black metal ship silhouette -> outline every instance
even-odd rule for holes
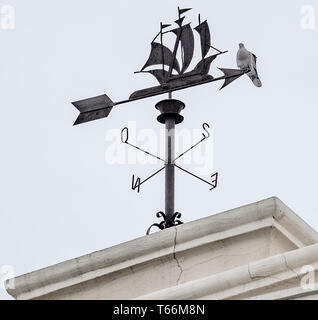
[[[178,9],[178,18],[175,22],[178,27],[167,30],[171,25],[161,23],[159,32],[151,43],[151,50],[150,55],[144,66],[137,73],[148,73],[154,76],[159,82],[158,86],[151,87],[136,91],[130,95],[129,99],[117,102],[113,102],[106,94],[91,98],[73,102],[73,105],[81,112],[74,125],[102,118],[107,117],[114,106],[150,97],[183,89],[219,80],[224,80],[223,88],[250,70],[218,68],[223,72],[223,76],[217,77],[216,78],[209,74],[211,64],[218,56],[227,52],[219,50],[211,45],[211,37],[209,27],[207,20],[202,22],[199,14],[199,24],[193,29],[198,33],[201,46],[201,59],[191,71],[187,71],[192,61],[194,52],[194,33],[190,23],[183,24],[185,16],[181,16],[190,9]],[[174,34],[176,37],[173,51],[163,44],[163,39],[166,33]],[[178,50],[181,50],[181,64],[177,58]],[[147,70],[151,67],[160,65],[159,68]],[[208,55],[213,49],[216,53]]]
[[[182,10],[179,10],[179,19],[175,22],[179,27],[173,29],[165,32],[162,30],[172,25],[160,25],[160,31],[151,44],[151,53],[146,63],[139,72],[144,72],[149,73],[157,79],[161,86],[154,87],[145,89],[134,92],[130,97],[130,99],[159,92],[163,90],[174,90],[178,88],[183,88],[186,86],[208,82],[214,79],[209,73],[211,63],[221,54],[228,52],[226,51],[221,51],[211,46],[211,39],[209,27],[207,21],[201,22],[199,14],[199,24],[193,29],[198,33],[200,38],[202,59],[196,65],[193,70],[186,72],[192,61],[194,52],[194,34],[192,29],[190,23],[182,25],[185,17],[181,17]],[[168,33],[173,33],[176,37],[173,52],[163,44],[163,35]],[[181,46],[181,57],[182,61],[181,68],[177,58],[177,52]],[[145,72],[146,68],[155,65],[162,65],[162,69],[153,69]],[[207,57],[207,55],[212,48],[219,52]],[[160,42],[155,41],[160,35]],[[167,65],[168,71],[164,70]],[[174,70],[176,74],[172,74]],[[187,11],[188,9],[182,9]]]

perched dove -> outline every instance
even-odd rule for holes
[[[237,65],[240,69],[244,70],[245,69],[250,69],[250,70],[247,74],[252,81],[256,87],[261,87],[262,83],[258,76],[257,70],[256,67],[256,63],[257,57],[252,53],[247,50],[244,46],[244,44],[240,43],[239,45],[239,49],[237,53]]]

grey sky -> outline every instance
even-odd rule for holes
[[[16,11],[16,30],[0,30],[0,94],[1,100],[0,135],[1,144],[0,179],[0,266],[12,265],[18,275],[142,236],[150,224],[156,221],[155,213],[163,208],[163,174],[148,183],[139,195],[130,190],[131,173],[144,177],[157,169],[159,165],[106,165],[105,158],[107,130],[126,126],[128,121],[137,120],[137,129],[153,128],[159,131],[161,127],[155,120],[157,113],[153,106],[161,97],[157,97],[114,108],[109,118],[74,127],[72,125],[78,113],[69,102],[105,93],[115,100],[126,98],[135,90],[156,84],[150,75],[133,75],[148,58],[149,44],[157,32],[160,21],[167,23],[174,21],[179,1],[117,1],[59,0],[49,1],[31,0],[25,1],[1,0],[0,5],[12,4]],[[314,228],[318,229],[317,172],[318,157],[317,140],[318,133],[317,84],[318,51],[317,30],[303,30],[300,26],[300,7],[312,4],[318,13],[318,1],[258,1],[246,0],[198,1],[182,1],[182,6],[195,8],[187,16],[188,21],[196,22],[197,12],[209,21],[214,45],[230,52],[214,62],[210,73],[219,74],[216,67],[234,68],[238,43],[242,42],[258,56],[258,70],[264,87],[256,89],[247,77],[241,78],[220,92],[220,83],[207,85],[176,93],[175,97],[185,102],[184,121],[179,128],[200,128],[203,122],[209,122],[213,128],[215,170],[219,171],[219,186],[210,193],[207,187],[181,172],[177,173],[176,209],[182,213],[184,222],[193,220],[275,195],[283,201]],[[10,297],[0,288],[0,299]]]

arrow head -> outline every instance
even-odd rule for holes
[[[239,69],[235,69],[217,68],[220,70],[224,73],[224,78],[225,80],[223,85],[220,89],[220,90],[222,89],[228,85],[232,82],[237,79],[244,74],[245,74],[245,71]]]

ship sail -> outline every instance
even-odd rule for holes
[[[169,74],[166,70],[160,69],[157,69],[153,70],[149,70],[148,72],[154,76],[158,81],[160,84],[164,84],[165,83],[167,79]]]
[[[201,23],[196,27],[193,29],[196,30],[200,35],[201,47],[202,55],[203,59],[205,57],[209,50],[211,45],[211,40],[209,28],[207,21],[205,19],[205,21]]]
[[[180,33],[180,40],[183,52],[183,63],[180,74],[181,73],[182,75],[184,72],[189,66],[191,62],[193,56],[194,48],[194,37],[193,32],[190,26],[190,24],[186,24],[188,25],[185,25],[180,28],[178,28],[171,30],[174,34],[175,33],[178,38]]]
[[[209,71],[211,63],[215,60],[218,55],[219,54],[215,54],[205,58],[200,61],[193,70],[194,73],[199,73],[203,75],[207,75]]]
[[[173,69],[175,69],[179,74],[180,72],[180,68],[177,60],[175,59],[174,58],[173,54],[170,49],[161,44],[156,42],[152,42],[151,46],[151,52],[149,57],[147,61],[140,71],[142,71],[149,66],[155,65],[162,64],[169,66],[173,63]]]

